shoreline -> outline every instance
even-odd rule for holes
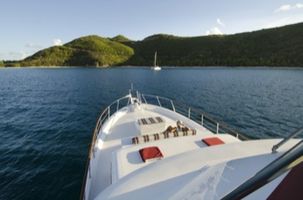
[[[0,67],[0,69],[67,69],[71,68],[72,69],[76,68],[87,69],[105,69],[130,68],[135,68],[150,69],[151,66],[133,66],[127,65],[125,66],[111,66],[103,67],[89,66],[91,67],[83,66],[29,66],[19,67],[21,66],[13,67]],[[162,69],[173,69],[192,68],[205,69],[216,68],[216,69],[221,68],[225,68],[235,69],[239,68],[243,69],[247,68],[248,69],[302,69],[303,71],[303,66],[162,66]]]

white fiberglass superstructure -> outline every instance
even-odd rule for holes
[[[80,200],[154,199],[241,199],[273,199],[277,196],[282,197],[286,193],[301,197],[303,196],[297,192],[296,183],[303,174],[302,156],[303,150],[302,140],[289,138],[287,140],[271,139],[253,140],[229,128],[225,124],[215,120],[207,114],[191,107],[187,107],[170,99],[151,95],[145,95],[138,92],[134,94],[130,93],[112,103],[103,111],[98,120],[93,134]],[[291,192],[282,187],[285,181],[287,186],[292,184]],[[281,187],[285,190],[281,192]],[[297,179],[293,180],[294,175]]]

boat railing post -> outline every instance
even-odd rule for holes
[[[91,172],[90,165],[90,161],[88,167],[89,178],[91,178]]]
[[[140,92],[137,91],[137,98],[140,104],[142,103],[142,100]]]
[[[220,133],[219,132],[219,123],[217,123],[216,126],[216,134]]]
[[[128,106],[130,103],[130,98],[129,96],[127,103]]]
[[[162,107],[162,105],[161,104],[158,96],[156,96],[159,106]]]
[[[147,103],[147,102],[143,94],[142,93],[142,97],[145,103],[146,105]]]
[[[170,100],[171,105],[174,112],[175,112],[175,108],[174,104],[172,100]]]
[[[117,107],[116,111],[120,110],[119,109],[119,102],[120,100],[121,99],[117,100]]]
[[[201,114],[201,126],[203,126],[204,120],[204,116],[205,115]]]
[[[190,120],[191,112],[191,108],[189,106],[188,113],[188,117]]]

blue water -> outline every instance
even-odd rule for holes
[[[149,69],[137,68],[94,69],[76,68],[68,69],[0,69],[0,199],[78,199],[81,187],[88,147],[98,114],[112,101],[128,92],[131,82],[140,92],[155,94],[168,97],[198,107],[224,121],[248,135],[260,138],[281,137],[303,125],[303,69],[297,69],[211,68],[178,68],[154,72]]]

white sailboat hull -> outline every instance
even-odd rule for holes
[[[160,71],[162,68],[158,66],[153,67],[151,68],[156,71]]]

